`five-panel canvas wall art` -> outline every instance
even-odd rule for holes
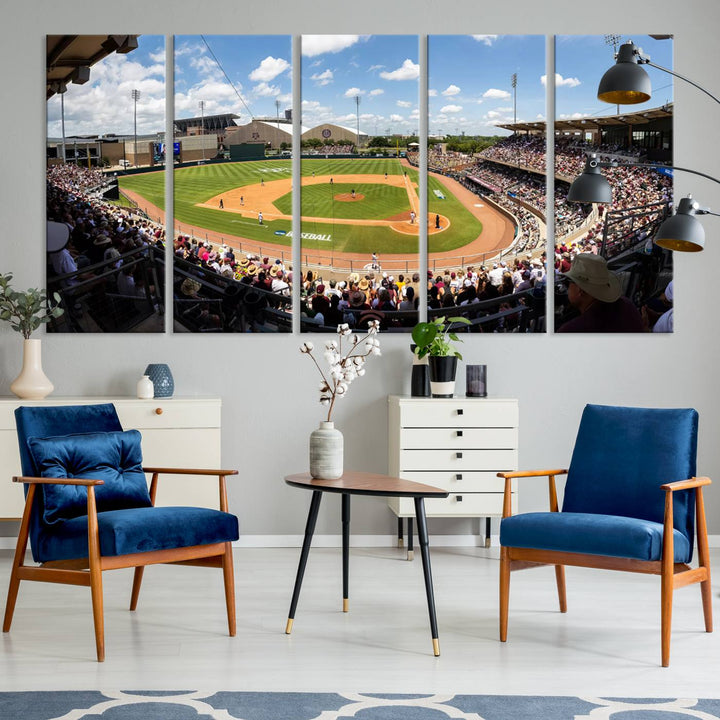
[[[177,333],[333,332],[342,322],[359,331],[378,319],[382,332],[410,332],[420,317],[465,317],[469,333],[672,332],[672,254],[652,243],[656,229],[672,210],[673,87],[669,76],[649,68],[652,97],[630,106],[599,100],[598,85],[627,36],[453,35],[290,36],[264,35],[174,36],[169,64],[165,36],[152,35],[47,36],[47,288],[60,294],[65,312],[48,328],[53,332],[164,332],[168,312]],[[575,180],[591,167],[606,179],[610,190],[601,199],[574,196]],[[672,36],[633,37],[661,66],[672,67]],[[554,58],[554,79],[546,76],[547,57]],[[167,111],[172,112],[172,138],[168,133]],[[301,60],[292,64],[294,43]]]

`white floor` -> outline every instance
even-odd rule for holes
[[[349,614],[341,611],[341,560],[339,549],[312,550],[292,634],[284,633],[299,549],[239,549],[235,551],[238,619],[238,637],[227,637],[220,572],[201,568],[158,566],[147,569],[137,612],[127,611],[132,571],[105,572],[106,662],[96,664],[88,589],[37,583],[22,583],[11,633],[1,636],[0,691],[47,689],[149,689],[506,694],[648,697],[720,697],[720,632],[705,634],[698,585],[675,592],[671,667],[660,668],[659,579],[649,576],[567,568],[568,614],[558,613],[553,570],[545,567],[512,575],[509,639],[505,645],[497,640],[497,550],[437,547],[431,551],[442,656],[433,658],[421,566],[418,555],[412,563],[395,547],[351,550]],[[0,587],[6,588],[11,553],[0,553]],[[720,551],[713,550],[715,576],[719,578]],[[714,612],[720,616],[715,589]]]

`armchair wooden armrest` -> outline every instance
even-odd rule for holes
[[[151,473],[152,477],[149,491],[152,505],[154,506],[157,492],[158,479],[160,474],[192,475],[203,476],[217,476],[219,484],[219,506],[221,511],[228,512],[228,504],[225,477],[231,475],[237,475],[239,470],[209,469],[198,469],[176,468],[143,467],[143,471],[147,473]]]
[[[225,476],[238,474],[238,470],[212,469],[199,469],[147,467],[143,467],[143,471],[147,473],[187,475]]]
[[[54,484],[67,485],[90,486],[103,485],[104,481],[100,479],[65,478],[52,478],[20,476],[14,476],[12,479],[13,482],[29,484],[33,485],[38,484]]]
[[[555,484],[555,475],[567,474],[568,469],[551,469],[549,470],[515,471],[503,472],[498,472],[497,476],[505,479],[503,506],[503,518],[510,517],[512,513],[511,498],[512,487],[511,483],[512,479],[527,477],[547,477],[549,484],[549,496],[550,508],[552,512],[558,512],[558,507],[557,496]]]
[[[661,485],[659,489],[669,492],[695,488],[700,488],[700,487],[712,484],[712,480],[707,477],[695,477],[685,480],[677,481]]]

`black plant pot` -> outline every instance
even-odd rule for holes
[[[454,394],[456,372],[457,370],[457,356],[429,356],[430,380],[430,384],[432,397],[438,397],[451,398]]]

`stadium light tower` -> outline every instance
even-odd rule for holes
[[[356,105],[357,133],[357,147],[359,148],[360,144],[360,140],[359,117],[359,108],[361,99],[359,95],[356,95],[355,98]]]
[[[518,123],[517,122],[517,73],[513,73],[511,77],[511,83],[513,90],[513,110],[514,124]]]
[[[201,138],[202,152],[202,157],[203,163],[205,160],[205,153],[204,136],[205,132],[204,125],[204,109],[205,101],[201,99],[198,104],[201,111],[201,132],[202,140]]]
[[[276,122],[277,128],[279,131],[279,111],[280,105],[281,103],[279,99],[275,99],[276,111]]]
[[[137,103],[141,96],[141,91],[134,88],[131,92],[131,97],[134,102],[134,144],[133,157],[135,166],[138,166],[137,159]]]
[[[618,57],[617,56],[618,45],[621,39],[621,35],[615,34],[605,34],[604,38],[605,44],[609,46],[611,45],[613,48],[614,57]],[[616,103],[616,114],[620,115],[619,107]]]

